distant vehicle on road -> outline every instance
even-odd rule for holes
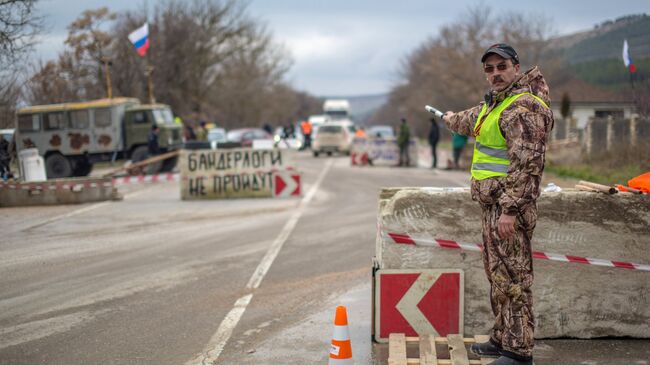
[[[15,130],[16,129],[0,129],[0,134],[2,134],[5,140],[9,142],[11,142],[13,138]]]
[[[329,117],[326,115],[312,115],[308,119],[312,126],[312,138],[315,134],[319,126],[330,121]]]
[[[241,143],[242,147],[252,147],[253,143],[253,140],[273,140],[273,137],[268,133],[262,129],[258,128],[243,128],[241,129],[236,129],[232,130],[227,133],[227,141]]]
[[[225,129],[223,128],[212,128],[208,130],[207,138],[211,145],[211,149],[216,149],[218,145],[222,143],[227,142],[227,134]]]
[[[326,99],[323,105],[323,110],[325,115],[329,117],[332,121],[336,121],[340,120],[349,119],[350,106],[348,101],[344,99]]]
[[[314,157],[318,157],[320,153],[325,153],[329,156],[336,152],[339,153],[349,154],[354,136],[355,128],[351,122],[346,121],[344,122],[331,122],[321,125],[318,129],[312,144],[312,149]]]
[[[94,163],[120,158],[130,158],[134,163],[146,159],[149,155],[147,144],[147,138],[153,124],[160,126],[159,143],[162,154],[182,147],[182,126],[174,123],[172,111],[167,104],[140,104],[138,99],[121,97],[82,102],[32,106],[20,109],[17,114],[16,147],[18,151],[29,148],[37,148],[40,155],[44,156],[47,178],[58,178],[89,175]],[[158,164],[157,168],[161,171],[172,171],[177,161],[175,157]]]
[[[367,129],[366,134],[368,137],[387,138],[393,138],[395,137],[395,133],[393,127],[389,125],[374,125],[376,126],[372,126]]]

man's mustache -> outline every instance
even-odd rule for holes
[[[496,75],[498,76],[494,76],[492,79],[493,84],[494,83],[499,82],[503,82],[503,80],[500,76]]]

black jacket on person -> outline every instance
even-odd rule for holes
[[[158,134],[157,134],[153,131],[151,131],[148,136],[148,151],[150,155],[156,155],[160,154],[160,150],[158,138]]]
[[[10,157],[9,146],[9,142],[5,139],[3,138],[0,142],[0,162],[9,161],[11,156]]]
[[[428,139],[430,145],[434,145],[438,143],[439,137],[439,127],[436,121],[435,120],[431,122],[431,128],[429,132]]]

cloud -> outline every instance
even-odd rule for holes
[[[332,22],[332,15],[319,15],[292,22],[287,19],[273,19],[274,24],[282,24],[275,27],[275,37],[283,42],[293,56],[294,64],[290,74],[292,80],[298,80],[297,87],[321,95],[344,94],[358,94],[384,92],[388,90],[393,82],[400,61],[412,48],[429,35],[414,27],[412,19],[397,18],[389,19],[377,16],[360,17],[355,15],[336,16],[336,22]]]
[[[35,47],[36,54],[36,58],[42,61],[55,60],[58,56],[58,54],[64,50],[64,43],[67,38],[67,33],[51,33],[39,35],[36,40],[37,43]]]

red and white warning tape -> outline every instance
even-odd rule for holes
[[[650,265],[625,262],[590,258],[568,255],[549,253],[537,251],[532,251],[533,258],[538,259],[563,262],[568,262],[599,266],[622,268],[627,269],[643,271],[650,271]],[[451,240],[443,239],[430,239],[407,234],[395,233],[386,233],[396,244],[402,244],[426,246],[473,251],[483,251],[483,245],[479,244],[463,243]]]
[[[118,185],[137,184],[162,182],[179,181],[179,173],[161,173],[163,174],[147,175],[129,176],[119,177],[113,178],[113,184]]]
[[[10,183],[0,182],[0,189],[21,190],[71,190],[83,188],[90,189],[88,188],[108,187],[112,186],[112,183],[107,181],[103,182],[93,182],[89,181],[77,182],[64,182],[60,181],[58,182],[23,183]]]

